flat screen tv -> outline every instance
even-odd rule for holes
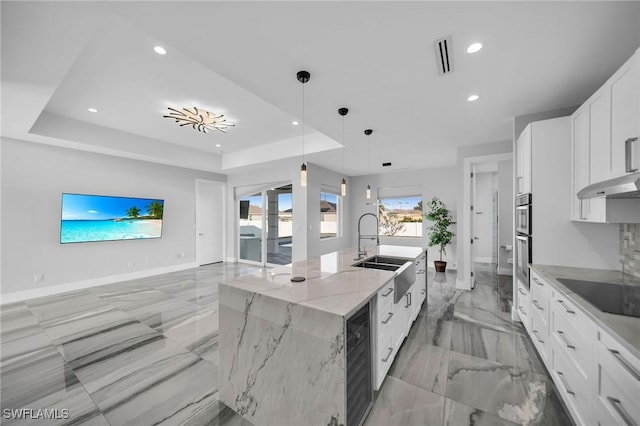
[[[164,200],[138,198],[62,193],[60,240],[60,244],[105,241],[137,239],[162,238],[162,231]]]

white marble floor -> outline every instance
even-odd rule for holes
[[[252,272],[256,267],[246,265],[216,264],[196,269],[120,283],[2,306],[0,343],[2,424],[142,425],[249,425],[246,421],[218,401],[218,282],[223,279]],[[455,273],[429,276],[429,298],[385,381],[367,421],[366,425],[480,425],[513,424],[564,425],[570,422],[528,338],[520,326],[509,320],[511,291],[510,281],[485,271],[480,273],[477,286],[472,292],[455,292]],[[46,415],[37,409],[58,409],[55,420],[28,419]],[[33,409],[29,412],[14,411],[13,416],[22,414],[22,419],[9,419],[6,410]]]

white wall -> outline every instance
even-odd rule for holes
[[[367,201],[374,201],[379,188],[419,187],[424,205],[435,196],[439,197],[452,212],[455,219],[456,215],[457,201],[457,176],[455,167],[447,167],[382,174],[353,177],[351,194],[349,198],[353,214],[352,219],[353,226],[349,245],[353,247],[357,246],[357,222],[360,216],[365,213],[373,213],[377,215],[377,204],[366,205]],[[428,248],[428,234],[424,229],[430,224],[426,220],[423,224],[423,238],[381,237],[381,244],[390,244]],[[457,248],[457,237],[454,237],[453,245],[447,247],[447,255],[442,259],[448,262],[448,268],[455,269],[455,263]],[[362,234],[376,234],[375,223],[372,217],[367,217],[362,220]],[[439,258],[439,252],[437,247],[429,247],[428,252],[429,260],[435,260]],[[366,188],[368,184],[372,187],[372,200],[366,200]],[[451,230],[458,236],[459,230],[455,224]]]
[[[293,195],[293,237],[292,260],[297,261],[353,246],[348,237],[351,232],[349,192],[347,198],[347,202],[343,204],[343,231],[342,236],[336,238],[320,239],[320,190],[322,185],[329,185],[339,189],[342,175],[308,162],[308,178],[307,187],[301,187],[299,174],[301,162],[300,158],[289,159],[279,160],[235,170],[228,178],[228,186],[227,215],[229,219],[226,225],[227,247],[227,260],[235,260],[238,256],[238,240],[236,228],[239,214],[237,202],[234,195],[236,191],[248,187],[256,188],[268,187],[270,183],[291,182]],[[347,180],[349,190],[351,185],[350,180]]]
[[[169,268],[179,268],[195,265],[195,178],[225,181],[222,175],[21,141],[2,138],[2,295],[32,290],[36,292],[51,292],[50,287],[136,273],[142,274]],[[62,192],[164,199],[163,235],[161,239],[102,242],[60,245],[61,196]],[[34,283],[35,273],[44,273],[44,282]]]
[[[493,216],[493,211],[492,198],[493,194],[492,185],[492,173],[487,172],[485,173],[477,173],[476,178],[476,193],[473,217],[475,217],[474,237],[479,237],[474,243],[474,260],[477,262],[483,262],[487,263],[491,262],[492,256]]]
[[[513,258],[514,255],[513,246],[513,160],[506,160],[498,162],[499,214],[498,229],[499,227],[498,273],[508,275],[512,275],[513,271],[513,264],[508,263],[508,258]],[[504,246],[511,246],[511,250],[500,248]]]

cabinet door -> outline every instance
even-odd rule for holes
[[[590,183],[595,183],[603,181],[611,177],[611,116],[610,114],[611,106],[610,85],[605,85],[594,94],[588,101],[589,117],[590,162]]]
[[[621,67],[611,79],[611,132],[612,154],[612,177],[621,176],[629,172],[627,166],[626,145],[630,144],[630,169],[640,169],[640,139],[632,140],[640,137],[640,50]]]
[[[573,182],[572,195],[572,220],[585,220],[588,218],[589,206],[589,200],[581,200],[577,198],[577,192],[589,184],[589,170],[590,166],[589,153],[589,112],[588,108],[582,107],[571,116],[572,126],[572,138]]]
[[[516,171],[516,194],[520,194],[523,193],[523,150],[522,146],[523,140],[521,136],[516,140],[516,167],[515,165]]]
[[[516,160],[517,192],[518,194],[531,192],[531,125],[527,125],[519,137],[516,143]]]

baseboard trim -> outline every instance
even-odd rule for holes
[[[227,257],[225,261],[227,263],[237,263],[238,261],[238,259],[234,257]]]
[[[40,288],[5,294],[0,296],[0,305],[16,302],[78,290],[135,279],[144,278],[157,275],[195,268],[199,266],[196,262],[152,269],[117,275],[96,278]]]
[[[492,263],[492,258],[490,257],[475,257],[474,260],[475,262],[482,263]]]
[[[498,270],[498,274],[501,275],[506,275],[513,276],[513,270],[510,266],[509,268],[499,267]]]

